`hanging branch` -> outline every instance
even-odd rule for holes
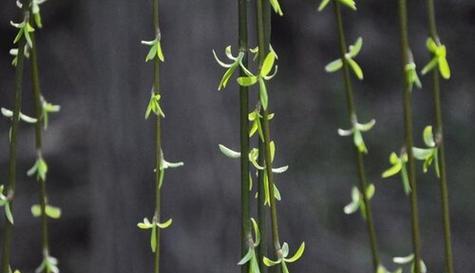
[[[325,68],[326,72],[335,72],[342,69],[343,80],[345,85],[347,108],[350,120],[351,128],[347,130],[338,129],[338,133],[342,136],[353,136],[355,158],[359,181],[359,187],[353,187],[352,192],[352,202],[343,209],[347,215],[355,212],[360,209],[362,216],[366,220],[372,256],[373,267],[375,272],[384,267],[380,264],[380,260],[377,245],[376,233],[374,225],[370,200],[373,196],[375,192],[375,185],[369,184],[366,175],[363,155],[369,152],[364,142],[362,133],[370,130],[376,124],[374,119],[368,123],[362,124],[358,122],[350,73],[350,68],[356,76],[361,81],[364,77],[363,71],[359,65],[354,59],[358,54],[362,48],[363,42],[362,38],[358,38],[355,44],[350,46],[348,53],[346,50],[347,46],[345,36],[341,9],[341,5],[346,6],[356,11],[356,3],[352,0],[337,0],[333,1],[334,11],[336,19],[339,43],[340,58],[328,64]],[[319,11],[323,10],[330,2],[325,0],[320,4]]]
[[[259,227],[262,233],[262,240],[259,246],[259,261],[260,271],[263,273],[267,273],[268,269],[263,262],[264,257],[268,256],[267,227],[267,215],[268,210],[266,208],[266,193],[269,189],[266,185],[266,175],[264,169],[258,170],[257,174],[258,178],[258,198],[257,202]],[[257,52],[260,65],[264,60],[265,56],[269,53],[271,30],[271,6],[269,2],[256,0],[256,24],[257,28],[256,31],[258,35],[258,43]],[[258,137],[258,147],[259,153],[258,162],[260,166],[265,166],[265,145],[263,137]],[[263,124],[265,114],[262,107],[258,107],[259,117],[255,117],[259,120],[259,124]],[[266,37],[263,39],[259,39],[259,37]],[[263,12],[258,12],[260,8]],[[261,22],[263,22],[263,26],[261,26]]]
[[[61,218],[61,209],[48,204],[48,200],[46,188],[46,180],[48,168],[47,164],[43,157],[42,148],[42,130],[47,129],[48,123],[48,114],[60,111],[60,106],[49,103],[42,96],[40,81],[40,75],[38,61],[37,45],[34,31],[30,34],[32,42],[31,54],[32,76],[32,88],[35,107],[35,118],[37,121],[35,124],[35,144],[37,159],[34,165],[28,172],[29,176],[35,176],[40,186],[39,195],[40,204],[32,206],[31,211],[34,217],[40,217],[41,221],[41,240],[43,260],[36,272],[54,273],[59,272],[57,259],[50,255],[48,232],[48,218],[57,219]],[[30,24],[35,25],[38,29],[42,27],[39,4],[43,3],[37,0],[33,0],[31,10],[34,18],[30,18]]]
[[[10,273],[11,269],[10,265],[11,247],[13,236],[13,226],[14,222],[13,213],[13,201],[15,196],[16,182],[17,154],[17,143],[19,122],[20,120],[33,123],[37,120],[27,117],[21,113],[23,83],[24,63],[25,55],[28,55],[28,50],[32,45],[31,37],[30,35],[34,30],[30,23],[30,13],[28,8],[30,1],[23,5],[17,3],[22,10],[23,18],[22,22],[17,24],[11,23],[18,31],[13,43],[19,46],[9,52],[15,57],[12,63],[16,66],[15,77],[15,98],[13,112],[2,107],[2,114],[11,120],[9,143],[8,183],[4,190],[4,186],[1,187],[0,198],[0,204],[4,206],[6,219],[4,229],[2,245],[2,250],[1,267],[2,273]]]
[[[258,99],[260,104],[253,113],[256,127],[264,147],[264,155],[262,155],[262,150],[256,150],[251,151],[250,156],[251,161],[258,170],[264,170],[263,179],[259,179],[264,183],[265,205],[267,200],[270,206],[271,216],[272,241],[275,253],[276,260],[272,260],[264,256],[262,260],[265,265],[269,267],[279,264],[279,271],[288,272],[287,263],[291,263],[297,261],[303,254],[306,243],[302,243],[300,247],[296,252],[293,257],[287,258],[289,254],[289,245],[284,242],[281,246],[278,224],[276,199],[280,199],[280,195],[275,185],[273,173],[281,173],[286,171],[288,167],[276,168],[271,168],[275,153],[275,144],[270,138],[270,120],[274,115],[269,112],[269,101],[267,83],[277,74],[277,67],[274,65],[277,58],[275,51],[271,49],[270,44],[266,44],[266,24],[264,9],[264,0],[257,0],[257,18],[258,48],[252,51],[259,57],[258,73],[255,75],[247,69],[243,68],[247,76],[242,76],[237,79],[238,83],[242,86],[251,86],[258,85],[259,89],[259,94]],[[271,0],[270,3],[278,14],[283,15],[277,0]],[[259,156],[263,156],[264,166],[260,166],[256,161]],[[268,54],[264,54],[266,50],[269,50]],[[274,73],[270,73],[274,70]]]
[[[259,245],[259,241],[255,244],[252,239],[250,220],[250,180],[249,159],[245,156],[240,157],[241,179],[241,257],[243,257],[249,252],[253,251]],[[246,155],[249,153],[249,123],[248,119],[249,105],[249,92],[248,87],[240,86],[239,96],[240,98],[240,150],[241,154]],[[239,46],[239,52],[243,53],[242,63],[243,67],[248,65],[248,14],[247,16],[248,9],[247,0],[238,0],[239,34],[238,40]],[[252,266],[256,266],[257,258],[254,251],[253,255],[254,262],[242,264],[241,269],[241,273],[247,273]],[[240,76],[246,76],[244,69],[240,66]],[[258,233],[258,227],[256,227],[256,233]]]
[[[435,163],[438,164],[440,170],[439,177],[439,183],[442,214],[442,221],[444,233],[445,257],[445,268],[447,273],[454,273],[451,235],[449,201],[445,157],[445,151],[442,113],[440,89],[440,80],[439,72],[443,79],[449,79],[451,75],[450,67],[446,59],[446,48],[440,41],[437,29],[434,0],[426,0],[427,9],[428,23],[430,37],[427,42],[428,50],[432,53],[433,57],[427,66],[423,70],[423,74],[427,73],[432,69],[433,85],[433,94],[435,118],[435,134],[434,143],[436,154]]]
[[[412,106],[412,90],[414,83],[414,69],[408,69],[408,67],[414,67],[414,64],[410,48],[408,37],[407,0],[399,0],[399,9],[400,31],[401,41],[402,63],[402,72],[404,80],[404,111],[405,145],[404,153],[407,153],[408,174],[408,178],[411,189],[410,194],[411,217],[412,227],[412,236],[414,268],[414,273],[423,273],[421,263],[420,240],[419,221],[417,195],[417,187],[415,171],[415,162],[413,150],[413,129]]]
[[[150,48],[146,58],[146,62],[153,62],[153,85],[149,102],[145,114],[145,118],[148,119],[152,113],[155,117],[155,180],[155,210],[151,222],[148,218],[144,218],[143,222],[136,224],[141,229],[146,230],[150,230],[151,234],[150,239],[150,245],[151,249],[154,254],[154,273],[160,273],[160,256],[161,252],[160,241],[160,230],[170,227],[172,223],[172,219],[168,219],[167,221],[161,222],[161,189],[165,175],[165,171],[169,168],[175,168],[183,166],[184,162],[178,162],[174,163],[166,161],[162,150],[161,125],[161,120],[165,115],[160,104],[161,97],[160,78],[160,62],[164,62],[165,58],[162,50],[161,41],[161,33],[159,25],[159,0],[153,0],[153,27],[155,34],[155,39],[150,41],[142,41],[142,44],[149,46]]]

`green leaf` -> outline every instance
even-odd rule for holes
[[[234,151],[228,148],[221,144],[219,144],[219,148],[222,153],[229,158],[236,159],[241,157],[241,153],[239,152]]]
[[[165,115],[160,105],[161,96],[160,94],[155,92],[151,92],[151,96],[145,113],[145,119],[148,119],[151,113],[154,113],[158,117],[162,116],[161,117],[165,118]]]
[[[157,43],[157,57],[158,57],[160,61],[164,62],[165,60],[165,58],[162,50],[161,43],[159,40]]]
[[[354,45],[350,45],[349,48],[349,53],[348,51],[349,58],[352,58],[357,56],[361,50],[363,45],[363,41],[362,37],[358,37]]]
[[[398,162],[399,163],[395,164],[390,168],[383,172],[382,177],[383,178],[387,178],[392,176],[400,172],[402,167],[402,163]]]
[[[273,184],[273,189],[274,197],[276,200],[281,201],[282,197],[281,199],[281,194],[279,190],[275,184]]]
[[[372,199],[373,195],[374,197],[375,192],[376,188],[375,190],[375,185],[373,184],[369,184],[366,189],[366,197],[368,200]]]
[[[318,8],[318,11],[322,11],[330,2],[330,0],[322,0]]]
[[[435,144],[432,128],[432,126],[426,126],[423,132],[423,139],[425,144],[429,147],[434,147],[436,146],[436,142]]]
[[[283,257],[287,257],[289,253],[289,248],[288,243],[284,242],[281,248],[282,255]]]
[[[443,58],[439,58],[439,62],[438,60],[439,65],[439,69],[440,73],[444,79],[449,80],[451,76],[451,72],[450,67],[446,58],[445,57]]]
[[[267,267],[271,267],[280,263],[281,263],[281,260],[279,260],[275,261],[268,258],[264,256],[263,258],[263,262]]]
[[[33,205],[31,208],[31,212],[34,217],[40,217],[42,214],[40,205]]]
[[[401,177],[403,185],[403,188],[406,195],[409,195],[411,191],[411,187],[405,163],[402,163],[401,173]]]
[[[148,62],[153,60],[157,54],[158,49],[157,44],[154,44],[150,49],[146,57],[146,60],[144,61]]]
[[[397,264],[407,264],[413,261],[414,259],[414,254],[411,254],[405,257],[395,257],[393,258],[393,262]]]
[[[428,149],[418,148],[417,147],[413,147],[413,155],[416,159],[421,160],[426,160],[433,155],[433,150],[432,148]]]
[[[357,8],[356,9],[356,4],[354,0],[338,0],[340,3],[352,9],[352,10],[356,10]]]
[[[5,211],[5,215],[7,219],[12,225],[14,224],[14,220],[10,205],[10,202],[6,202],[5,205],[4,209]]]
[[[372,129],[376,123],[376,121],[377,120],[373,119],[367,123],[363,124],[356,122],[354,126],[355,126],[357,130],[364,132],[366,132]]]
[[[163,223],[157,223],[157,226],[161,229],[165,229],[171,226],[173,222],[173,221],[171,218],[169,219]]]
[[[363,72],[361,68],[358,64],[358,63],[353,60],[354,59],[348,58],[347,60],[354,73],[357,77],[359,80],[363,80],[364,78]]]
[[[302,256],[304,252],[305,248],[305,242],[302,242],[302,243],[299,248],[296,252],[293,257],[287,259],[283,259],[287,262],[292,263],[300,259]]]
[[[212,49],[213,55],[216,61],[221,67],[225,68],[229,68],[235,63],[229,64],[227,64],[220,60],[217,55],[214,49],[213,51]]]
[[[39,13],[35,13],[37,14],[33,14],[35,23],[38,28],[42,28],[42,23],[41,14]]]
[[[254,230],[255,238],[254,242],[254,246],[258,246],[260,243],[261,238],[260,233],[259,227],[257,223],[254,218],[251,218],[252,225]]]
[[[353,133],[353,135],[354,143],[357,148],[359,152],[364,154],[368,153],[368,151],[365,143],[364,142],[361,132],[359,130],[355,130]]]
[[[262,78],[259,78],[259,99],[264,110],[267,110],[268,106],[268,96],[266,84]]]
[[[43,159],[42,157],[39,157],[33,166],[27,171],[27,175],[30,176],[36,174],[37,179],[40,180],[45,181],[48,169],[48,167],[46,163]]]
[[[151,237],[150,242],[151,248],[153,253],[155,253],[157,248],[157,226],[155,225],[153,225],[151,232]]]
[[[357,211],[360,206],[360,203],[361,195],[357,187],[353,187],[351,197],[352,195],[352,202],[344,207],[344,213],[347,214],[351,214]]]
[[[46,205],[45,212],[47,216],[53,219],[59,219],[61,216],[61,210],[60,208],[48,205]]]
[[[289,166],[283,166],[278,168],[274,168],[273,167],[272,172],[277,174],[281,174],[285,172],[289,169]]]
[[[343,67],[343,63],[341,59],[337,59],[337,60],[331,62],[325,66],[325,71],[329,73],[331,73],[335,72],[339,70]]]
[[[433,58],[422,70],[421,73],[422,75],[426,75],[429,71],[433,70],[437,65],[438,64],[438,60],[437,58]]]
[[[274,161],[276,148],[275,147],[275,143],[274,141],[270,141],[269,145],[270,149],[271,161],[272,162]]]
[[[245,87],[252,86],[257,83],[257,77],[255,76],[246,76],[244,77],[239,77],[237,80],[238,84]]]
[[[162,50],[161,43],[158,39],[156,39],[152,41],[142,41],[142,45],[143,44],[150,46],[150,49],[146,57],[146,62],[148,62],[156,59],[157,57],[160,61],[164,62],[165,58]]]
[[[233,75],[236,70],[238,66],[237,62],[236,64],[234,64],[230,67],[229,68],[225,73],[222,78],[219,84],[218,89],[220,91],[227,86],[228,83],[232,75]]]
[[[238,263],[238,265],[243,265],[250,261],[254,253],[253,250],[254,249],[250,247],[248,250],[248,251],[244,257],[242,257],[242,258]]]
[[[149,218],[145,218],[144,217],[143,222],[137,224],[137,227],[141,228],[139,229],[144,229],[144,230],[153,228],[154,225],[147,219]]]
[[[266,77],[270,72],[274,66],[275,60],[276,60],[276,56],[274,52],[270,51],[272,52],[269,52],[264,61],[262,65],[261,71],[260,74],[261,77]]]
[[[435,42],[430,36],[426,41],[426,46],[429,52],[435,53],[437,50],[438,46]]]
[[[281,16],[283,16],[283,12],[278,1],[279,0],[270,0],[270,3],[273,8],[275,12],[276,13]]]

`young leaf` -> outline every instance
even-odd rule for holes
[[[263,79],[261,77],[259,80],[259,98],[262,106],[264,110],[266,110],[268,106],[268,97],[267,88],[265,83]]]
[[[251,86],[257,83],[257,77],[255,76],[246,76],[244,77],[239,77],[237,80],[238,84],[245,87]]]
[[[363,72],[361,68],[358,64],[357,62],[350,58],[347,59],[347,60],[350,66],[355,74],[359,80],[363,80],[364,78]]]
[[[283,259],[287,262],[290,263],[292,263],[300,259],[302,256],[304,252],[305,248],[305,242],[302,242],[301,246],[299,248],[296,252],[293,257],[287,259]]]
[[[318,8],[318,11],[322,11],[330,2],[330,0],[322,0]]]
[[[434,147],[436,146],[436,142],[435,144],[432,128],[432,126],[426,126],[423,132],[423,139],[425,144],[429,147]]]
[[[167,222],[161,223],[157,223],[157,226],[161,229],[165,229],[171,226],[173,222],[173,221],[171,218],[166,221]]]
[[[242,153],[234,151],[228,148],[223,145],[219,144],[219,148],[222,153],[226,156],[233,159],[240,158]]]
[[[348,54],[350,58],[356,57],[359,53],[361,50],[363,45],[363,41],[362,37],[358,37],[354,45],[350,45]]]
[[[275,53],[271,51],[272,52],[269,52],[264,61],[261,70],[260,75],[261,77],[265,77],[269,74],[273,67],[276,59],[276,57]]]
[[[405,257],[395,257],[393,258],[393,262],[397,264],[406,264],[412,262],[414,259],[414,254],[411,254]]]
[[[337,60],[331,62],[325,66],[325,71],[329,73],[332,73],[337,71],[341,69],[343,65],[343,63],[341,59],[337,59]]]
[[[263,263],[268,267],[270,267],[278,264],[281,263],[281,260],[274,261],[266,257],[263,257]]]
[[[273,8],[275,12],[276,13],[281,16],[283,16],[283,12],[278,1],[279,0],[269,0],[271,5]]]
[[[238,265],[243,265],[250,261],[254,253],[253,252],[253,248],[249,248],[248,251],[244,257],[242,257],[242,258],[238,263]]]

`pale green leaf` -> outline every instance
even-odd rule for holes
[[[279,260],[275,261],[270,259],[266,257],[263,257],[263,262],[266,266],[270,267],[278,264],[282,261]]]
[[[247,87],[256,84],[257,80],[257,77],[255,76],[247,76],[243,77],[239,77],[237,80],[237,81],[239,85]]]
[[[322,11],[330,2],[330,0],[322,0],[318,8],[318,11]]]
[[[173,221],[171,218],[166,221],[162,223],[157,223],[157,226],[161,229],[165,229],[171,226],[173,222]]]
[[[266,77],[270,72],[274,66],[275,60],[276,60],[276,56],[274,52],[270,51],[272,52],[269,52],[264,61],[262,65],[261,71],[260,74],[261,77]]]
[[[267,88],[263,79],[261,77],[259,80],[259,99],[264,110],[267,110],[268,104],[268,97]]]
[[[414,254],[410,254],[410,255],[403,257],[395,257],[393,258],[393,262],[397,264],[407,264],[413,261],[414,259]]]
[[[352,59],[350,58],[347,59],[347,60],[354,73],[360,81],[364,79],[364,75],[362,70],[358,63]]]
[[[358,37],[354,45],[350,45],[348,54],[350,58],[352,58],[358,55],[361,50],[363,45],[363,41],[362,37]]]
[[[331,62],[325,66],[325,71],[329,73],[331,73],[335,72],[339,70],[343,67],[343,63],[341,59],[337,59],[337,60]]]
[[[291,258],[285,259],[283,259],[287,262],[291,263],[296,261],[300,259],[302,256],[304,252],[305,248],[305,242],[302,242],[302,243],[299,248],[296,252]]]
[[[429,147],[435,147],[436,145],[433,134],[432,126],[426,126],[423,132],[423,139],[425,144]]]
[[[242,258],[238,263],[238,265],[243,265],[250,261],[254,253],[253,252],[253,248],[249,248],[248,251],[244,257],[242,257]]]
[[[228,148],[221,144],[219,144],[219,148],[222,153],[226,156],[233,159],[240,158],[242,153],[234,151]]]

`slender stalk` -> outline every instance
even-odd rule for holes
[[[261,241],[258,247],[258,254],[259,268],[261,273],[267,273],[268,269],[262,262],[263,257],[267,256],[267,214],[267,210],[265,206],[265,193],[264,170],[258,170],[258,201],[257,199],[258,204],[257,208],[258,212],[258,222],[259,228],[261,235]],[[258,162],[260,166],[264,166],[264,154],[265,148],[264,143],[259,136],[258,145],[259,153]]]
[[[256,1],[257,8],[256,17],[258,38],[259,58],[259,64],[263,63],[265,57],[269,51],[269,47],[265,45],[270,45],[271,23],[271,11],[269,3],[266,1],[261,2],[260,0]],[[258,198],[258,207],[259,225],[261,233],[261,243],[259,246],[259,268],[261,273],[268,273],[268,268],[262,262],[262,258],[268,255],[267,250],[267,236],[266,238],[267,230],[267,211],[265,207],[265,170],[258,170],[258,183],[259,187],[258,189],[259,193]],[[259,136],[258,141],[259,156],[258,161],[261,167],[265,165],[265,144]],[[265,123],[264,118],[259,118],[262,125]],[[264,112],[261,108],[260,115],[264,117]],[[264,39],[260,38],[258,37],[264,37]],[[259,12],[261,9],[263,12]]]
[[[252,238],[250,222],[250,195],[249,188],[250,184],[249,169],[249,160],[247,155],[249,154],[249,122],[248,118],[249,108],[249,92],[248,87],[240,86],[240,143],[241,157],[240,161],[241,167],[241,244],[241,258],[245,255],[253,242]],[[245,54],[242,60],[243,65],[247,67],[248,63],[248,49],[247,8],[247,0],[238,0],[239,32],[239,50]],[[249,265],[247,263],[241,267],[241,273],[247,273]],[[245,71],[240,67],[240,76],[246,76]]]
[[[438,70],[434,68],[433,75],[433,92],[434,100],[435,122],[435,132],[439,153],[439,161],[440,175],[439,182],[442,213],[442,221],[444,232],[445,256],[445,267],[447,273],[454,273],[451,237],[450,214],[446,171],[445,154],[445,150],[443,128],[442,108],[441,106],[439,74]],[[427,6],[428,22],[430,35],[434,41],[439,41],[436,22],[434,2],[433,0],[426,0]]]
[[[412,230],[412,240],[415,265],[415,273],[421,273],[421,268],[420,264],[421,258],[421,251],[418,208],[417,193],[417,187],[415,171],[415,160],[413,154],[413,129],[412,106],[412,86],[407,72],[406,74],[406,65],[411,62],[411,57],[408,35],[407,2],[407,0],[399,0],[400,37],[401,41],[402,65],[402,72],[404,80],[404,119],[406,150],[408,157],[408,174],[411,187],[410,198]]]
[[[19,116],[21,108],[22,100],[23,77],[24,69],[24,50],[26,42],[24,38],[22,38],[19,43],[18,52],[18,58],[16,67],[15,84],[15,100],[13,112],[13,116],[11,122],[11,138],[9,148],[8,179],[7,192],[7,196],[9,199],[12,212],[13,214],[13,202],[15,194],[16,182],[17,144],[17,140],[19,120]],[[13,225],[8,220],[5,221],[4,234],[2,248],[2,258],[1,263],[2,273],[10,273],[10,267],[11,245],[13,234]],[[28,23],[30,14],[27,8],[28,4],[24,4],[23,12],[24,14],[24,21]]]
[[[35,117],[37,121],[35,125],[35,145],[38,159],[42,157],[42,123],[40,122],[42,118],[42,105],[41,88],[40,84],[38,60],[37,47],[36,41],[34,33],[31,33],[31,39],[33,43],[33,47],[31,49],[32,80],[32,88],[35,107]],[[41,212],[41,239],[43,255],[47,258],[49,255],[48,225],[48,217],[46,213],[47,196],[46,185],[46,181],[41,178],[40,177],[38,181],[40,185],[39,197]]]
[[[354,147],[355,155],[359,181],[359,189],[365,205],[366,220],[372,256],[374,271],[378,269],[380,262],[377,245],[376,233],[372,213],[371,204],[365,193],[368,186],[363,156],[361,152],[360,153],[355,145]],[[353,90],[351,81],[348,61],[345,57],[347,47],[346,42],[340,4],[336,0],[334,3],[334,10],[337,21],[339,41],[339,49],[341,57],[343,61],[343,68],[342,72],[345,85],[347,105],[348,114],[349,114],[350,121],[356,117],[356,112],[353,95]]]
[[[155,124],[155,146],[156,144],[155,151],[155,170],[156,168],[155,177],[156,190],[155,203],[155,210],[154,217],[157,223],[161,220],[161,199],[160,178],[162,174],[163,170],[161,170],[162,151],[161,146],[161,117],[157,114]],[[158,58],[154,58],[153,65],[154,63],[153,82],[153,92],[156,94],[160,94],[160,61]],[[154,258],[154,273],[160,273],[160,255],[161,251],[160,242],[160,228],[156,228],[156,239],[157,245]],[[159,24],[159,0],[153,0],[153,25],[156,38],[161,36]]]
[[[265,109],[262,108],[262,121],[264,140],[264,147],[265,155],[264,153],[265,170],[269,181],[268,185],[269,189],[271,213],[271,221],[272,239],[276,257],[281,256],[281,247],[279,235],[278,220],[277,207],[274,195],[274,180],[272,170],[271,146],[270,135],[269,108]],[[257,0],[257,16],[258,18],[257,25],[259,52],[259,71],[269,50],[269,43],[266,43],[266,37],[270,37],[268,33],[269,30],[265,29],[266,24],[265,15],[266,0]],[[277,269],[278,272],[281,269]]]

